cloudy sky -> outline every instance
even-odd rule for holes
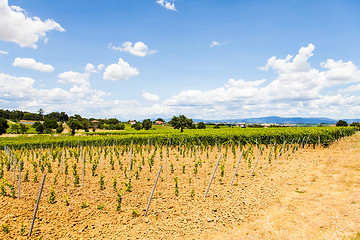
[[[47,113],[54,111],[64,111],[71,115],[78,114],[87,117],[109,118],[115,117],[121,120],[167,117],[182,114],[192,118],[219,119],[272,116],[293,117],[360,118],[360,0],[253,0],[70,0],[55,1],[37,0],[0,0],[0,109],[16,109],[34,112],[41,108]]]

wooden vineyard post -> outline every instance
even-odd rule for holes
[[[98,162],[99,166],[99,170],[100,169],[101,155],[101,147],[99,143],[99,164]]]
[[[232,186],[233,184],[233,182],[236,175],[237,169],[238,171],[239,164],[241,160],[243,152],[244,151],[241,151],[239,159],[234,173],[231,183]]]
[[[15,182],[15,176],[16,164],[16,160],[15,155],[14,153],[13,167],[13,179]]]
[[[156,180],[151,194],[146,210],[146,211],[144,215],[144,217],[146,217],[148,212],[149,207],[154,193],[158,180],[159,177],[161,172],[162,166],[161,164]]]
[[[276,165],[278,161],[278,160],[281,155],[285,145],[286,141],[286,139],[283,143],[282,147],[281,148],[278,156],[276,160]]]
[[[263,149],[263,145],[260,151],[256,162],[251,174],[251,176],[254,176],[254,172],[259,159],[262,151]]]
[[[46,173],[43,177],[43,178],[41,186],[35,208],[33,217],[29,233],[28,237],[29,236],[31,236],[32,231],[34,224],[38,207],[40,200],[41,195],[43,188],[46,176]]]
[[[308,143],[308,141],[310,137],[310,134],[307,139],[305,145],[304,143],[303,149],[305,149],[305,148]]]
[[[255,152],[257,155],[258,148],[257,137],[256,139],[256,152]]]
[[[166,174],[167,164],[167,150],[168,150],[166,146],[165,151],[165,172]]]
[[[132,161],[132,154],[133,140],[131,142],[130,156],[129,169],[129,179],[131,175]]]
[[[299,138],[293,150],[292,154],[295,153],[295,152],[297,148],[301,138],[299,136]]]
[[[21,159],[19,162],[19,177],[18,182],[19,180],[18,187],[18,199],[20,199],[20,193],[21,179]]]
[[[268,160],[266,164],[265,169],[266,170],[271,157],[273,151],[275,146],[275,143],[274,143],[270,153],[269,156]]]
[[[318,145],[320,148],[320,141],[321,143],[320,138],[320,134],[318,137]]]
[[[207,195],[211,185],[213,179],[217,168],[219,164],[221,157],[221,155],[219,155],[219,158],[214,170],[214,171],[211,178],[207,189],[204,197],[206,198]]]
[[[63,164],[63,151],[62,149],[61,156],[61,167],[60,171],[62,174]]]
[[[197,145],[195,143],[194,150],[194,159],[196,163],[196,147]]]
[[[286,154],[285,157],[284,161],[286,161],[286,159],[290,150],[292,144],[294,140],[293,138],[290,144]]]
[[[84,182],[85,168],[85,153],[83,156],[83,170],[82,183],[82,187],[84,187]]]

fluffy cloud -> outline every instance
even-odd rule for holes
[[[48,64],[44,64],[39,62],[37,62],[32,58],[21,58],[17,57],[14,61],[12,65],[16,67],[20,67],[35,70],[49,73],[52,72],[54,69],[54,67]]]
[[[91,72],[96,73],[97,71],[94,66],[93,64],[89,63],[88,63],[85,68],[85,72]]]
[[[150,101],[159,101],[160,99],[160,97],[158,95],[154,94],[152,94],[148,92],[143,91],[142,93],[142,97],[147,100]]]
[[[116,50],[123,52],[127,52],[133,55],[138,56],[144,57],[144,56],[153,54],[157,52],[156,50],[149,50],[148,46],[142,42],[136,42],[134,45],[130,42],[124,42],[120,47],[116,47],[111,44],[109,46],[111,49]]]
[[[175,3],[173,1],[171,4],[171,0],[170,1],[168,0],[158,0],[155,2],[169,10],[176,11],[177,11],[175,7]]]
[[[29,17],[21,7],[15,6],[8,6],[8,0],[0,0],[0,39],[5,41],[14,42],[18,44],[22,47],[30,47],[36,49],[39,39],[46,39],[46,34],[48,31],[55,30],[62,32],[66,30],[62,26],[56,22],[52,20],[48,19],[44,21],[37,17]]]
[[[103,78],[107,80],[126,80],[139,74],[139,71],[135,68],[132,67],[126,62],[121,58],[119,58],[119,60],[117,64],[112,64],[107,66],[103,75]]]
[[[195,90],[189,90],[183,91],[178,94],[167,99],[162,104],[164,109],[168,107],[179,112],[192,116],[216,119],[236,117],[254,117],[271,115],[288,116],[316,116],[341,117],[357,111],[353,110],[359,105],[359,97],[346,95],[342,95],[341,92],[346,92],[357,91],[360,87],[360,69],[351,62],[336,61],[331,58],[321,64],[323,69],[318,69],[312,68],[308,60],[313,54],[315,47],[312,43],[300,49],[295,57],[289,55],[285,58],[270,57],[265,66],[260,68],[263,70],[274,70],[278,76],[272,80],[267,79],[254,81],[237,80],[231,79],[222,87],[207,91]],[[333,86],[346,86],[352,84],[343,90],[331,88]]]
[[[100,71],[104,68],[104,64],[99,64],[97,67],[98,71]]]
[[[293,56],[289,55],[284,59],[278,59],[274,56],[270,58],[267,62],[266,66],[261,68],[263,70],[268,70],[271,68],[278,71],[279,73],[294,72],[306,72],[310,70],[310,64],[306,61],[314,54],[312,53],[316,47],[312,44],[310,44],[306,47],[302,47],[299,51],[297,55],[293,58]]]

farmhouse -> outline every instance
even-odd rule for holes
[[[162,121],[155,121],[155,123],[153,124],[158,125],[164,125],[164,122]]]

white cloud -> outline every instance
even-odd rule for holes
[[[155,101],[153,102],[158,101],[160,100],[160,97],[158,95],[154,94],[152,94],[148,92],[143,91],[142,93],[142,97],[147,100],[150,101]]]
[[[39,39],[46,39],[46,34],[48,31],[55,30],[62,32],[66,30],[59,24],[53,20],[48,19],[43,21],[38,17],[29,17],[21,7],[15,6],[8,6],[8,0],[0,0],[0,39],[5,41],[14,42],[18,44],[22,47],[30,47],[36,49]]]
[[[216,41],[212,41],[209,47],[211,48],[215,46],[220,46],[221,44],[220,43]]]
[[[20,67],[35,70],[49,73],[52,72],[54,69],[54,67],[48,64],[44,64],[39,62],[37,62],[32,58],[21,58],[17,57],[14,61],[12,65],[16,67]]]
[[[210,48],[217,47],[224,45],[229,43],[229,41],[221,42],[216,41],[212,41],[210,45],[209,46]]]
[[[284,59],[278,59],[274,56],[270,58],[267,62],[266,66],[262,67],[261,66],[261,70],[268,70],[271,68],[278,71],[279,72],[305,72],[310,70],[310,64],[306,61],[312,56],[313,56],[312,52],[314,51],[315,47],[314,45],[310,43],[307,47],[302,47],[299,51],[297,55],[293,58],[293,56],[289,55]]]
[[[8,55],[8,52],[0,50],[0,54],[7,55]]]
[[[135,68],[132,67],[126,62],[121,58],[119,58],[119,60],[117,64],[112,64],[107,66],[103,75],[103,78],[107,80],[126,80],[139,74],[139,71]]]
[[[236,117],[255,117],[272,115],[287,116],[314,116],[341,117],[345,116],[352,117],[348,113],[354,114],[356,107],[360,106],[360,97],[348,95],[342,95],[341,92],[352,92],[360,89],[360,69],[351,62],[336,61],[329,59],[320,65],[326,70],[312,68],[308,60],[313,54],[315,47],[312,43],[306,47],[302,47],[295,57],[289,55],[284,59],[272,57],[268,60],[266,66],[261,70],[268,70],[272,69],[276,71],[277,77],[272,80],[267,79],[254,81],[250,81],[229,79],[227,83],[222,87],[207,91],[195,90],[190,90],[182,91],[178,94],[167,99],[162,103],[160,108],[167,109],[180,113],[199,118],[218,119]],[[349,84],[353,84],[342,91],[339,87],[335,89],[329,87]]]
[[[142,42],[136,42],[133,47],[131,42],[124,42],[120,47],[116,47],[111,44],[109,46],[111,49],[116,50],[123,52],[127,52],[133,55],[138,56],[144,57],[144,56],[153,54],[157,52],[156,50],[149,50],[148,46]]]
[[[93,64],[89,63],[88,63],[85,68],[85,72],[91,72],[96,73],[97,71],[94,66]]]
[[[100,71],[104,68],[104,64],[99,64],[97,67],[98,71]]]
[[[171,4],[171,0],[170,1],[168,0],[157,0],[156,3],[157,3],[169,10],[176,11],[177,11],[175,7],[175,3],[173,1]],[[176,0],[172,0],[174,1]]]

